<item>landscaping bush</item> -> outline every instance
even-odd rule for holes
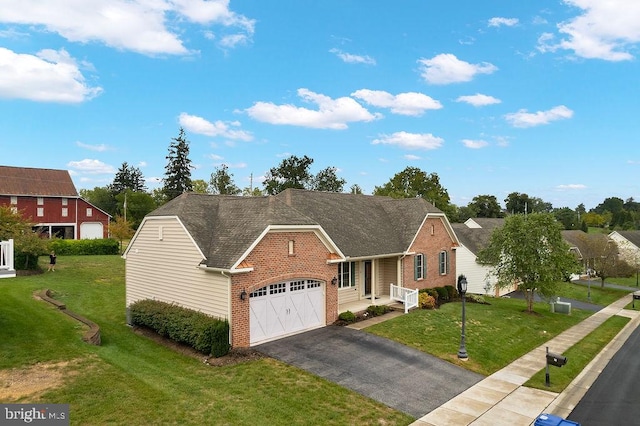
[[[449,301],[449,294],[447,290],[443,287],[435,287],[434,289],[438,294],[438,302],[440,303],[444,303],[448,301]]]
[[[229,341],[229,324],[227,320],[218,319],[199,312],[172,304],[147,299],[136,302],[130,306],[131,320],[133,325],[141,326],[149,328],[161,335],[177,342],[185,344],[202,353],[219,357],[227,354],[230,348]]]
[[[458,298],[459,296],[457,289],[453,286],[449,285],[444,286],[445,290],[446,289],[448,297],[448,300],[454,300]]]
[[[389,311],[389,307],[385,305],[371,305],[367,307],[366,311],[369,315],[373,317],[383,315]]]
[[[49,249],[55,251],[57,255],[115,255],[119,254],[119,244],[117,240],[113,239],[83,239],[79,240],[63,239],[53,239],[49,244]]]
[[[436,306],[436,302],[435,298],[427,293],[428,292],[422,292],[424,293],[419,293],[419,304],[420,308],[425,309],[434,309]]]
[[[466,299],[471,302],[474,303],[490,305],[489,304],[485,299],[484,296],[476,294],[471,294],[467,293],[466,295]]]
[[[339,314],[339,317],[338,315],[339,320],[344,321],[348,323],[352,323],[356,321],[356,317],[354,313],[350,311],[346,311]]]
[[[433,288],[428,288],[427,290],[426,288],[426,293],[431,296],[435,299],[435,302],[437,305],[439,296],[438,291]]]

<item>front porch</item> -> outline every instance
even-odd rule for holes
[[[377,296],[372,302],[371,297],[367,297],[356,301],[347,302],[339,304],[338,309],[338,314],[348,311],[355,313],[365,311],[369,306],[374,305],[385,305],[400,309],[404,309],[403,305],[396,301],[391,299],[390,295],[381,295]]]

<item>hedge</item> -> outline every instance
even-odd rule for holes
[[[55,251],[57,255],[118,255],[120,249],[118,240],[110,238],[108,239],[82,239],[78,240],[66,239],[53,239],[49,244],[49,250]]]
[[[147,299],[136,302],[130,306],[130,311],[132,324],[149,328],[161,335],[179,343],[185,344],[204,354],[220,357],[228,353],[230,349],[229,340],[229,324],[227,320],[215,318],[202,313],[173,304]]]

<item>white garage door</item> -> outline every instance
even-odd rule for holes
[[[85,222],[80,225],[80,239],[103,239],[103,227],[102,223],[96,222]]]
[[[323,285],[321,281],[301,279],[274,284],[260,288],[250,294],[250,344],[252,345],[325,325],[325,309]]]

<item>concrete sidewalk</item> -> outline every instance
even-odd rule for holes
[[[417,426],[483,425],[500,426],[527,426],[532,425],[541,413],[554,414],[564,418],[568,416],[613,356],[640,323],[640,311],[625,310],[624,307],[633,300],[631,293],[598,312],[478,383],[411,424]],[[563,353],[613,315],[627,316],[632,319],[625,327],[592,361],[561,394],[521,386],[546,365],[546,346],[553,353]]]

